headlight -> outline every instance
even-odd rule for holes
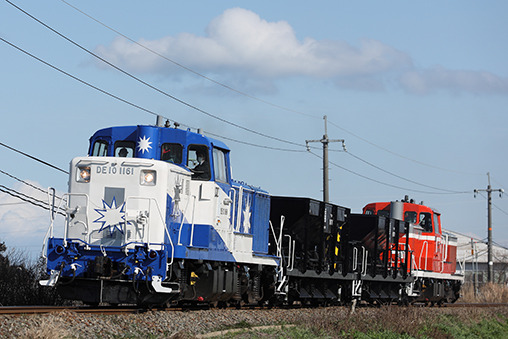
[[[78,167],[78,174],[77,181],[80,182],[86,182],[86,183],[90,181],[91,174],[90,167]]]
[[[156,185],[156,171],[150,170],[142,170],[141,173],[141,185],[153,186]]]

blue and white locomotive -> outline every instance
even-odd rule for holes
[[[159,122],[157,126],[127,126],[107,128],[97,131],[90,139],[89,156],[72,159],[70,166],[69,192],[66,196],[66,220],[63,238],[53,237],[51,228],[46,244],[47,264],[51,277],[40,284],[56,287],[64,298],[81,300],[88,304],[109,303],[164,304],[173,300],[190,300],[214,303],[229,302],[257,302],[265,297],[261,285],[274,287],[279,258],[268,254],[269,244],[270,196],[262,190],[231,179],[230,149],[222,142],[192,131],[160,126]]]

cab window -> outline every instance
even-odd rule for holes
[[[132,158],[134,155],[134,149],[135,145],[134,142],[128,141],[119,141],[115,142],[115,149],[114,156],[117,157],[128,157]]]
[[[226,183],[228,182],[227,169],[226,155],[224,151],[216,148],[214,148],[213,151],[213,162],[215,178],[216,181]]]
[[[390,216],[390,212],[388,211],[383,210],[379,210],[377,214],[379,215],[377,216],[385,217],[389,218]]]
[[[211,178],[210,164],[208,156],[208,147],[204,145],[191,145],[188,147],[187,162],[187,166],[192,172],[192,179],[201,180],[210,180]]]
[[[166,143],[162,145],[161,150],[161,160],[177,164],[180,164],[182,161],[182,156],[183,146],[179,144],[175,143]]]
[[[416,224],[417,220],[417,212],[411,211],[406,211],[404,214],[404,221],[414,224]]]
[[[439,231],[439,223],[438,214],[434,213],[433,215],[434,219],[434,224],[437,230]]]
[[[431,232],[433,231],[432,222],[432,218],[431,213],[424,212],[419,214],[419,226],[423,228],[425,232]]]
[[[102,140],[97,140],[94,144],[92,152],[92,156],[107,156],[108,148],[108,144],[106,141]]]

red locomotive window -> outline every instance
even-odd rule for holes
[[[406,211],[404,214],[404,221],[414,224],[416,224],[417,218],[417,212],[411,211]]]
[[[419,226],[421,226],[424,230],[426,232],[431,232],[433,231],[432,222],[432,217],[431,213],[423,212],[419,214]]]
[[[435,214],[434,212],[434,225],[436,229],[439,232],[440,231],[439,227],[438,214]]]

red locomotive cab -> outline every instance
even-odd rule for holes
[[[433,209],[422,204],[416,204],[412,201],[405,200],[401,202],[381,202],[368,204],[363,209],[363,214],[371,214],[403,220],[410,223],[410,228],[408,245],[411,256],[411,269],[419,271],[430,271],[442,273],[449,273],[453,274],[455,271],[456,249],[456,240],[449,234],[442,235],[441,222],[440,213]],[[406,243],[405,234],[399,241],[399,250],[403,250]]]

